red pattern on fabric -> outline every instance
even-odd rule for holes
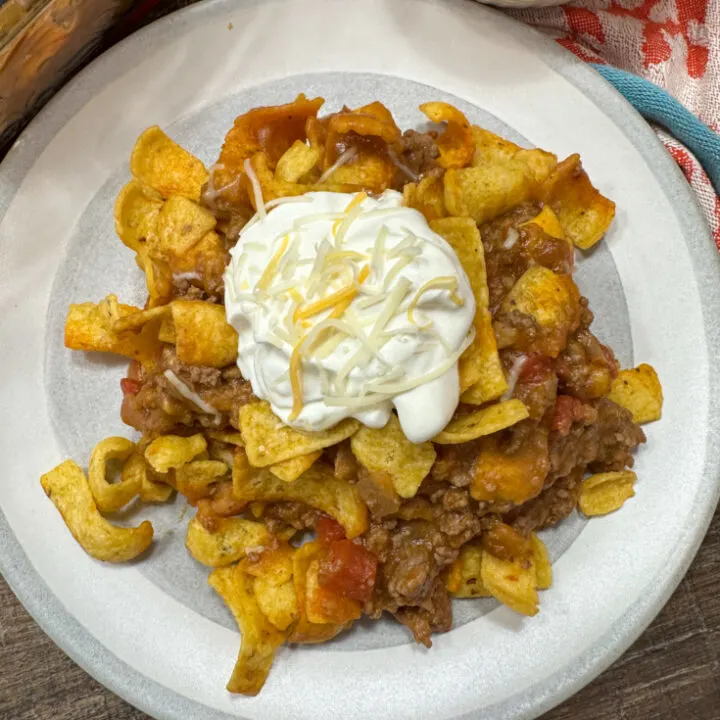
[[[580,7],[566,6],[563,8],[569,28],[576,34],[586,34],[591,36],[596,40],[601,43],[605,40],[603,28],[598,15],[590,10]]]
[[[566,6],[508,10],[509,14],[550,34],[558,43],[586,62],[611,64],[642,76],[666,89],[716,132],[720,131],[720,2],[708,0],[577,0]],[[690,151],[659,128],[654,128],[683,172],[695,193],[711,228],[715,242],[720,250],[720,201],[702,167]]]
[[[603,64],[607,64],[604,59],[581,45],[577,42],[573,40],[565,38],[557,39],[557,43],[564,47],[575,55],[584,62]]]
[[[687,150],[680,147],[666,143],[666,147],[682,170],[688,182],[692,183],[694,171],[693,160]]]

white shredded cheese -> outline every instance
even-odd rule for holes
[[[358,151],[356,147],[351,147],[340,155],[337,159],[321,176],[318,181],[318,184],[323,184],[341,167],[352,160],[356,156]]]
[[[512,398],[518,380],[524,366],[528,358],[526,354],[520,354],[513,362],[507,374],[506,380],[508,385],[506,392],[502,395],[501,400],[507,400]]]
[[[505,242],[504,240],[503,244],[504,249],[508,250],[512,248],[517,242],[520,236],[518,230],[512,227],[507,230]]]
[[[263,198],[261,185],[253,168],[249,158],[246,158],[243,165],[246,174],[251,184],[256,207],[256,212],[259,218],[264,218],[267,214]]]
[[[399,159],[396,154],[392,148],[388,148],[388,154],[390,158],[395,165],[399,169],[409,178],[414,182],[419,181],[419,176],[414,172],[405,164],[401,161]]]
[[[187,281],[195,280],[197,281],[202,280],[202,276],[196,272],[183,272],[179,273],[173,273],[173,281],[178,281],[189,280]]]
[[[196,393],[192,390],[182,381],[181,381],[173,371],[168,369],[164,371],[164,375],[182,397],[193,403],[199,409],[208,414],[215,415],[219,415],[218,411],[212,406],[206,402]]]

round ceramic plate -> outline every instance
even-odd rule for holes
[[[472,2],[296,0],[222,0],[202,3],[144,30],[95,62],[54,99],[13,148],[2,167],[0,243],[0,467],[0,567],[18,596],[57,643],[91,674],[132,703],[159,718],[414,718],[531,718],[567,697],[616,659],[657,613],[683,575],[705,532],[718,495],[718,372],[711,359],[720,356],[717,319],[720,311],[717,255],[681,173],[638,115],[591,70],[528,29]],[[281,650],[266,686],[257,698],[232,697],[224,689],[240,641],[230,614],[206,584],[207,571],[186,555],[180,504],[140,510],[155,523],[157,543],[147,559],[119,568],[94,562],[77,546],[39,485],[39,475],[68,456],[86,464],[90,448],[103,436],[129,433],[118,414],[124,363],[64,350],[61,330],[68,302],[96,300],[114,291],[126,302],[142,300],[143,282],[130,254],[114,236],[111,202],[128,176],[127,161],[134,140],[145,127],[157,123],[207,163],[212,163],[235,116],[256,105],[288,102],[299,92],[326,97],[328,110],[379,99],[391,108],[402,128],[422,125],[419,103],[437,98],[457,104],[472,120],[527,146],[537,145],[562,156],[578,151],[596,186],[619,203],[614,227],[598,248],[578,259],[578,282],[595,309],[597,334],[614,347],[625,366],[646,360],[657,368],[665,389],[664,420],[647,428],[648,442],[637,455],[637,494],[618,514],[586,523],[574,516],[546,536],[555,562],[555,585],[542,595],[541,614],[528,620],[488,601],[456,602],[454,630],[436,638],[430,651],[411,643],[404,629],[389,622],[363,623],[330,645]]]

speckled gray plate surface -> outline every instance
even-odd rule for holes
[[[703,536],[718,497],[717,412],[718,298],[716,251],[682,175],[644,122],[593,71],[533,32],[471,2],[416,0],[269,0],[265,2],[218,0],[197,5],[155,24],[102,57],[72,82],[25,132],[0,168],[0,366],[6,380],[0,388],[0,532],[2,573],[45,630],[84,668],[120,695],[158,718],[418,718],[530,718],[569,696],[615,659],[650,622],[681,578]],[[327,646],[282,651],[259,698],[233,698],[223,690],[237,650],[238,636],[230,615],[206,584],[207,572],[186,555],[180,504],[140,510],[155,524],[157,542],[148,559],[126,567],[105,567],[89,559],[74,542],[36,481],[41,473],[69,455],[84,464],[94,443],[107,434],[130,434],[117,417],[124,363],[64,351],[61,325],[69,302],[99,299],[112,290],[128,303],[142,298],[143,281],[128,252],[114,236],[111,203],[128,176],[127,157],[137,134],[156,123],[210,164],[235,116],[253,106],[286,102],[300,91],[325,97],[328,110],[382,99],[403,128],[423,125],[417,105],[432,98],[453,102],[474,121],[527,146],[537,145],[561,155],[579,151],[595,183],[619,204],[613,228],[599,248],[578,258],[577,280],[597,315],[595,330],[626,365],[647,360],[658,369],[667,395],[663,422],[647,428],[649,443],[639,452],[637,496],[617,515],[588,523],[574,516],[545,536],[555,563],[555,585],[543,595],[540,616],[524,620],[489,601],[456,602],[454,629],[427,651],[411,644],[404,630],[390,622],[364,623]]]

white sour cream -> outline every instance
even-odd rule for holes
[[[458,359],[470,341],[475,308],[471,286],[453,249],[429,227],[421,212],[402,206],[402,194],[388,190],[376,199],[342,193],[314,192],[280,203],[266,214],[258,213],[242,231],[225,273],[225,303],[227,320],[239,333],[238,366],[257,396],[270,402],[273,412],[290,426],[300,430],[323,430],[350,416],[372,428],[384,427],[394,406],[405,434],[414,443],[426,441],[441,431],[452,417],[459,400]]]

